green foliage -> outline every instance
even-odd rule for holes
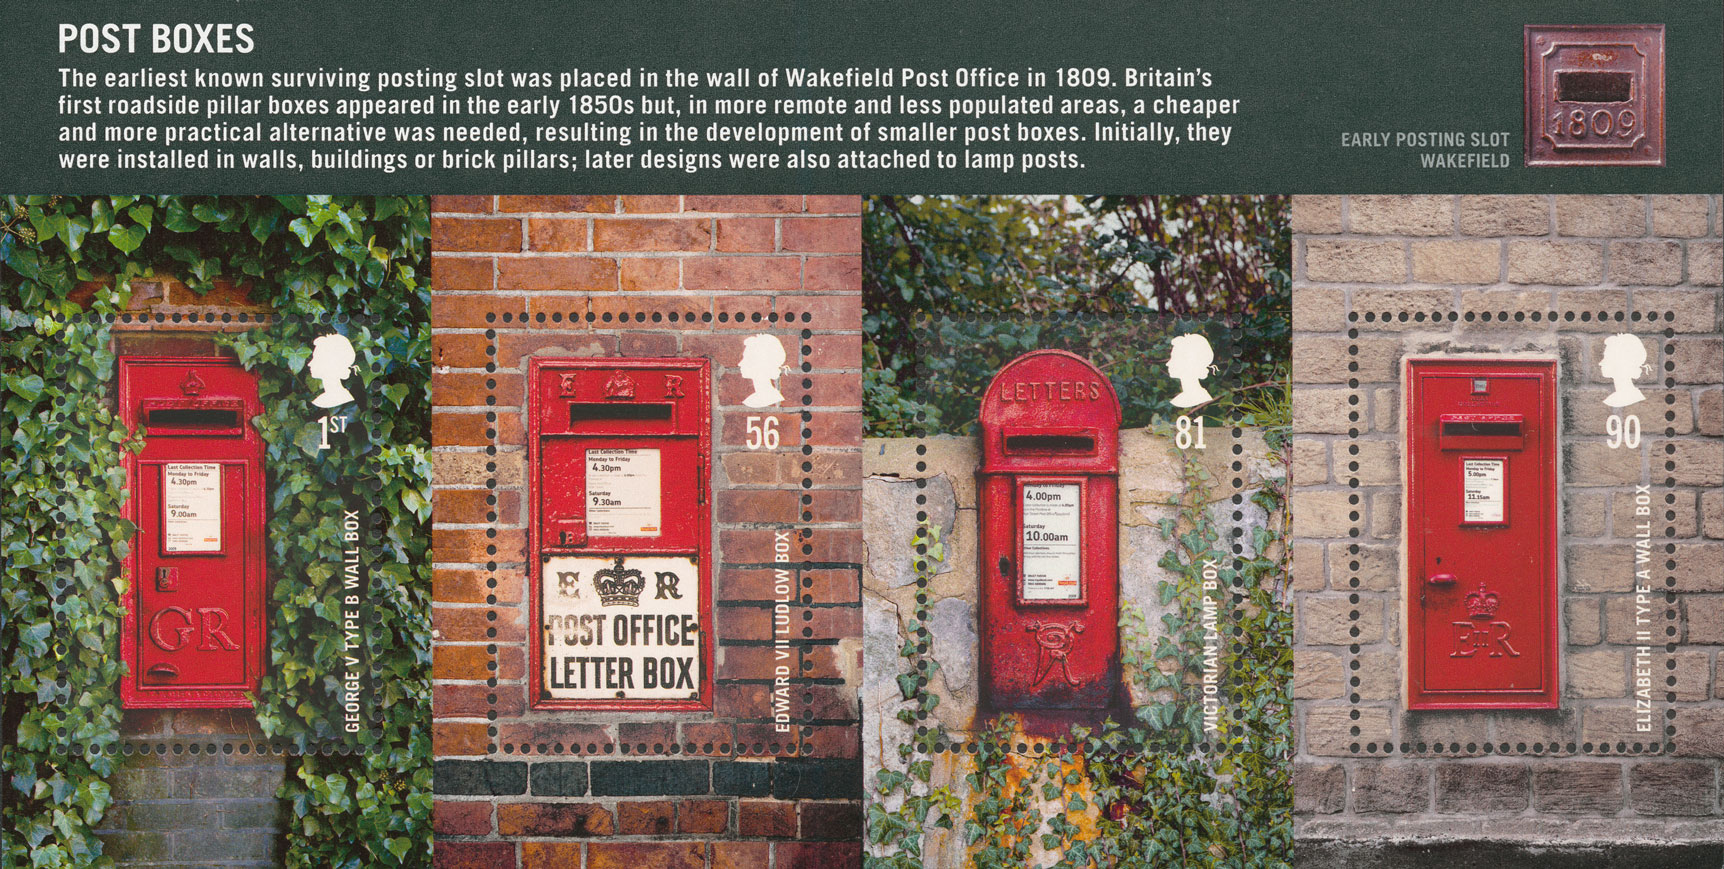
[[[108,746],[118,738],[117,567],[132,529],[118,518],[124,489],[118,451],[126,440],[109,409],[113,366],[108,331],[72,300],[79,283],[105,283],[90,313],[122,308],[134,279],[171,274],[203,294],[220,278],[250,285],[252,301],[272,307],[278,317],[267,326],[218,338],[258,378],[266,412],[254,421],[266,444],[271,581],[270,662],[255,705],[263,733],[302,750],[280,795],[293,806],[285,859],[290,866],[428,866],[431,780],[429,727],[429,294],[421,271],[427,260],[428,209],[424,199],[396,197],[9,196],[0,237],[0,312],[5,318],[7,415],[20,429],[2,467],[9,493],[61,492],[77,509],[40,498],[7,498],[5,641],[39,632],[82,638],[79,626],[107,650],[69,675],[65,697],[37,696],[35,673],[53,671],[58,648],[28,650],[6,674],[7,710],[37,705],[19,720],[19,737],[33,716],[74,720],[58,744],[23,741],[7,751],[5,771],[13,788],[35,796],[6,805],[7,859],[38,866],[99,865],[99,843],[89,834],[104,810],[112,758],[97,753],[80,763],[67,759],[66,744]],[[355,651],[375,678],[368,691],[376,700],[354,733],[343,722],[342,552],[342,507],[349,502],[367,504],[357,545],[370,563],[366,647]],[[312,337],[333,327],[346,334],[358,353],[358,388],[347,435],[331,454],[316,450],[322,411],[310,406],[304,384]],[[55,611],[55,580],[65,577],[81,590],[66,597],[93,609],[72,623]],[[68,446],[64,461],[48,463],[55,446]],[[345,751],[326,755],[311,750],[334,743]],[[43,790],[50,773],[70,783]]]
[[[1127,427],[1143,426],[1159,420],[1176,388],[1161,369],[1171,337],[1201,328],[1209,339],[1233,389],[1274,381],[1288,362],[1291,246],[1284,197],[1016,197],[992,196],[936,197],[875,196],[865,199],[863,224],[865,369],[864,397],[870,436],[895,436],[969,432],[982,389],[1001,364],[1026,351],[1048,346],[1072,350],[1104,367],[1123,402]],[[1237,395],[1222,395],[1206,412],[1215,420],[1225,419]]]
[[[121,427],[109,402],[115,362],[107,328],[92,321],[53,316],[33,317],[0,307],[4,325],[4,405],[13,436],[0,456],[0,561],[5,562],[0,594],[0,647],[7,649],[0,756],[7,786],[0,865],[45,867],[104,866],[100,844],[91,831],[112,802],[104,777],[113,772],[116,759],[105,751],[118,741],[120,717],[117,683],[123,672],[118,646],[122,584],[116,577],[134,528],[123,516],[125,451],[142,446]],[[112,309],[112,293],[95,304],[97,310]]]
[[[938,663],[926,655],[926,645],[913,638],[902,645],[899,654],[910,666],[910,671],[899,674],[897,682],[904,705],[895,713],[898,720],[917,729],[913,743],[898,745],[898,759],[903,768],[884,764],[875,773],[874,798],[868,801],[866,812],[866,837],[871,847],[894,846],[885,856],[864,855],[866,869],[919,869],[922,865],[923,833],[931,828],[951,830],[961,803],[948,786],[932,787],[933,757],[946,740],[942,726],[926,724],[941,699],[925,689],[939,669]],[[926,585],[946,555],[936,527],[923,523],[911,541],[918,555],[914,564],[919,583]],[[929,612],[925,599],[917,608],[911,631],[927,624]]]
[[[1218,426],[1241,416],[1241,405],[1255,393],[1274,385],[1285,367],[1286,355],[1254,365],[1245,363],[1247,351],[1233,322],[1111,316],[1099,317],[1067,317],[1025,320],[962,318],[937,318],[924,324],[920,361],[914,372],[914,385],[893,400],[905,400],[922,414],[922,430],[935,433],[973,434],[976,430],[981,398],[994,374],[1019,355],[1039,348],[1071,351],[1095,364],[1108,378],[1121,402],[1122,427],[1135,428],[1166,422],[1184,412]],[[1179,391],[1179,382],[1166,376],[1165,367],[1174,337],[1202,333],[1212,348],[1218,372],[1205,380],[1216,399],[1200,408],[1179,412],[1169,402]]]
[[[1267,480],[1251,499],[1269,514],[1269,525],[1257,529],[1245,555],[1234,556],[1216,526],[1207,497],[1212,483],[1197,461],[1187,460],[1183,493],[1172,503],[1177,515],[1162,522],[1161,534],[1174,545],[1159,563],[1174,578],[1158,583],[1162,603],[1178,601],[1178,609],[1163,616],[1163,629],[1153,656],[1133,661],[1140,687],[1169,697],[1138,711],[1143,728],[1110,726],[1089,738],[1091,773],[1105,811],[1095,852],[1106,857],[1099,865],[1164,865],[1222,867],[1281,866],[1289,862],[1293,846],[1291,812],[1291,614],[1285,605],[1288,562],[1284,480]],[[1205,732],[1200,674],[1204,651],[1203,596],[1216,600],[1223,640],[1220,653],[1221,729]],[[1272,459],[1284,465],[1287,429],[1285,396],[1260,400],[1257,405]],[[1122,618],[1130,647],[1143,645],[1144,617],[1129,606]],[[1205,589],[1207,564],[1218,588]],[[1238,628],[1238,640],[1227,642],[1227,628]]]

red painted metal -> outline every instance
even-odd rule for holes
[[[124,459],[129,489],[126,516],[138,527],[126,564],[130,585],[126,594],[121,649],[129,671],[121,686],[122,705],[127,708],[251,708],[246,692],[256,692],[264,665],[266,578],[263,442],[250,421],[262,412],[256,378],[231,358],[124,356],[118,362],[119,415],[129,430],[143,426],[147,434],[143,452]],[[196,516],[219,523],[215,538],[183,539],[184,520],[168,520],[168,501],[179,503],[179,480],[196,479],[214,490],[215,511],[204,500],[193,506]]]
[[[1085,359],[1065,351],[1043,350],[1026,354],[1005,365],[988,386],[980,408],[983,460],[978,472],[981,520],[982,640],[985,704],[996,710],[1102,710],[1119,704],[1117,514],[1119,403],[1109,380]],[[1075,544],[1078,576],[1060,573],[1060,559],[1046,552]],[[1062,532],[1075,506],[1078,540],[1066,541]],[[1027,570],[1026,547],[1038,566]],[[1038,511],[1026,524],[1025,504]]]
[[[1407,696],[1410,709],[1550,709],[1558,707],[1560,686],[1557,638],[1556,499],[1557,447],[1556,366],[1555,360],[1447,358],[1408,360],[1406,372],[1406,590],[1408,647]]]
[[[1529,25],[1524,28],[1526,165],[1530,166],[1665,165],[1665,94],[1664,25],[1607,26]]]
[[[528,381],[530,508],[529,530],[531,619],[536,631],[529,645],[529,667],[535,681],[530,704],[537,709],[696,711],[712,709],[713,680],[711,500],[708,481],[713,462],[710,360],[663,358],[532,358]],[[568,671],[547,667],[546,641],[554,632],[545,622],[546,564],[558,558],[606,559],[693,559],[698,572],[698,690],[685,699],[642,698],[580,699],[550,696],[548,686]],[[656,450],[661,487],[658,503],[661,525],[653,535],[619,534],[610,525],[589,526],[587,450]],[[639,615],[628,607],[619,607],[619,614]],[[650,568],[640,581],[652,581]],[[651,598],[651,589],[637,597]]]

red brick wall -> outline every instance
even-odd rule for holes
[[[854,677],[860,672],[860,200],[856,197],[482,196],[433,199],[434,455],[436,858],[438,866],[841,866],[859,860],[861,776]],[[528,356],[710,357],[714,376],[714,693],[711,713],[537,711],[528,709],[527,644],[536,633],[528,618],[524,380]],[[770,561],[774,529],[795,528],[798,595],[791,735],[777,732],[771,720],[773,590],[769,571],[729,566]],[[745,409],[746,383],[735,373],[744,338],[761,332],[780,337],[791,369],[777,383],[786,400],[776,409]],[[745,449],[745,415],[779,416],[782,446],[772,453]]]

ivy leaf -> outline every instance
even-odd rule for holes
[[[98,197],[93,200],[91,208],[91,230],[97,232],[106,232],[114,223],[114,211],[107,197]]]
[[[289,228],[305,247],[309,247],[319,231],[319,228],[306,218],[299,218],[290,222]]]
[[[126,213],[139,225],[147,230],[151,227],[155,209],[149,204],[138,204],[128,209]]]
[[[164,227],[173,232],[180,233],[186,233],[193,232],[201,228],[202,224],[193,216],[180,197],[175,197],[169,200],[164,221]]]
[[[110,243],[123,254],[130,254],[142,244],[147,232],[142,226],[133,225],[131,226],[115,226],[107,232]]]
[[[35,373],[20,377],[8,376],[6,383],[8,389],[23,400],[32,404],[39,398],[45,386],[43,378]]]
[[[897,676],[897,684],[903,697],[909,699],[914,697],[918,689],[918,679],[916,675],[912,673],[902,673]]]

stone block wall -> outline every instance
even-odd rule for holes
[[[116,803],[104,816],[98,832],[104,843],[104,853],[122,866],[153,867],[277,867],[288,806],[274,796],[286,779],[286,755],[263,743],[250,710],[127,711],[122,724],[124,758],[109,782]]]
[[[1724,832],[1719,777],[1724,748],[1724,570],[1724,341],[1720,337],[1720,202],[1717,196],[1405,196],[1295,196],[1293,515],[1297,709],[1296,816],[1300,840],[1315,842],[1425,838],[1547,842],[1715,839]],[[1559,367],[1559,591],[1561,708],[1552,712],[1410,712],[1405,709],[1402,363],[1410,355],[1470,354],[1555,357]],[[1609,381],[1598,372],[1605,337],[1623,331],[1639,336],[1654,370],[1637,380],[1648,399],[1632,409],[1645,426],[1641,448],[1624,453],[1607,445]],[[1652,673],[1636,672],[1633,560],[1634,485],[1651,485],[1654,570],[1642,613],[1656,617]],[[1637,731],[1634,687],[1647,678],[1657,724],[1650,733]]]
[[[848,865],[859,856],[861,783],[855,686],[860,672],[861,457],[860,199],[853,196],[464,196],[433,199],[434,652],[435,860],[439,867],[807,867]],[[525,374],[533,356],[709,358],[713,374],[713,492],[715,688],[711,713],[532,710],[526,646],[539,634],[528,618]],[[775,673],[773,547],[781,531],[790,531],[794,599],[785,607],[792,636],[790,732],[779,731],[771,715]],[[737,372],[745,337],[763,333],[777,336],[789,354],[778,407],[747,409],[748,384]],[[748,417],[777,416],[780,447],[749,450]]]

